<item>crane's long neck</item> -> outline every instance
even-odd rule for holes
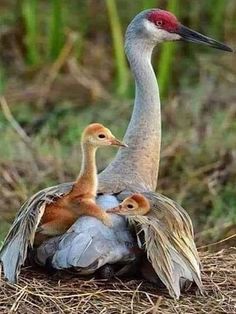
[[[97,177],[96,156],[96,152],[97,148],[89,144],[84,143],[83,145],[83,142],[81,146],[82,152],[82,160],[80,173],[74,185],[73,190],[76,195],[84,195],[86,194],[94,196],[96,195],[97,185]]]
[[[159,93],[157,82],[151,62],[151,57],[154,45],[129,38],[126,42],[126,53],[135,79],[136,87],[136,93],[134,107],[131,119],[124,138],[125,143],[128,144],[128,148],[119,150],[115,158],[111,163],[99,176],[99,184],[105,181],[111,181],[112,177],[116,179],[120,179],[126,187],[140,186],[140,189],[155,190],[156,188],[158,173],[160,156],[161,134],[161,115]]]

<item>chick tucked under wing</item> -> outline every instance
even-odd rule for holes
[[[49,257],[52,265],[55,269],[64,269],[74,267],[82,274],[90,274],[92,273],[105,264],[113,264],[119,262],[127,263],[133,261],[135,257],[134,251],[131,249],[136,246],[136,244],[128,229],[127,223],[124,218],[116,215],[112,215],[113,228],[109,228],[95,218],[91,217],[81,217],[64,235],[47,240],[41,246],[36,249],[36,258],[38,263],[45,265]],[[97,198],[98,205],[105,210],[118,205],[118,202],[115,196],[109,195],[103,195]]]
[[[200,270],[200,263],[193,236],[192,222],[186,211],[180,205],[166,197],[160,194],[150,192],[142,193],[149,199],[152,209],[148,215],[144,216],[136,216],[129,218],[129,222],[136,226],[137,239],[140,247],[145,249],[149,260],[157,275],[168,289],[171,296],[179,298],[182,285],[186,279],[197,284],[198,288],[202,291],[202,286]],[[128,193],[121,193],[121,199],[126,197]]]

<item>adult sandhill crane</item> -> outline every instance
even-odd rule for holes
[[[130,146],[125,150],[120,150],[113,161],[99,176],[99,194],[96,201],[104,210],[117,206],[123,198],[134,192],[145,192],[145,196],[151,201],[152,208],[157,214],[160,233],[165,236],[153,240],[154,248],[148,247],[148,255],[152,264],[157,263],[160,267],[160,271],[166,270],[158,277],[162,278],[167,274],[171,274],[166,277],[167,287],[171,295],[178,298],[180,294],[180,279],[185,278],[196,282],[201,290],[201,284],[198,255],[194,244],[191,220],[183,208],[171,200],[159,194],[153,192],[156,188],[160,154],[161,132],[161,117],[159,93],[156,78],[151,63],[152,51],[156,45],[164,41],[181,40],[204,44],[221,50],[232,51],[229,47],[212,39],[191,30],[180,23],[174,15],[169,12],[158,9],[151,9],[139,13],[128,26],[125,42],[125,49],[136,83],[136,93],[133,113],[124,140]],[[75,266],[83,273],[91,273],[107,263],[112,264],[118,262],[127,263],[136,258],[135,251],[129,249],[136,246],[136,241],[131,235],[123,218],[118,216],[113,218],[113,228],[108,228],[92,217],[81,217],[64,236],[50,240],[40,247],[37,256],[43,262],[49,258],[55,268],[64,268]],[[38,216],[43,208],[56,196],[60,197],[71,190],[72,183],[66,183],[40,191],[28,200],[21,208],[4,242],[0,255],[5,275],[9,280],[14,282],[25,259],[32,232],[37,226]],[[28,219],[28,224],[23,226],[22,219]]]

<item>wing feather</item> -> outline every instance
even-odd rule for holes
[[[151,206],[151,210],[149,214],[145,216],[135,216],[129,218],[129,222],[136,225],[137,232],[136,233],[139,246],[145,248],[148,258],[157,274],[169,291],[170,295],[178,299],[180,295],[183,278],[196,283],[200,291],[202,291],[202,286],[200,270],[200,262],[194,239],[193,226],[190,218],[186,211],[179,205],[170,199],[160,194],[151,192],[142,193],[149,199]],[[129,193],[123,193],[119,198],[124,199]]]
[[[14,221],[6,237],[0,250],[0,262],[2,263],[5,277],[11,282],[13,283],[17,282],[19,272],[22,265],[23,265],[27,255],[27,250],[29,246],[33,246],[35,232],[43,215],[46,205],[51,202],[55,199],[62,196],[70,191],[73,183],[65,183],[42,190],[37,193],[27,200],[22,206],[18,212]]]

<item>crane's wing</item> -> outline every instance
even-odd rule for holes
[[[40,191],[34,195],[24,203],[17,214],[15,219],[6,237],[0,250],[0,262],[2,263],[5,277],[11,282],[16,283],[20,269],[26,258],[28,246],[32,246],[34,240],[35,232],[43,214],[47,204],[53,202],[53,200],[57,198],[62,196],[70,191],[72,187],[73,183],[66,183],[44,189]]]
[[[190,218],[186,211],[179,205],[170,199],[160,194],[149,192],[143,194],[149,199],[152,211],[147,216],[137,216],[129,218],[130,223],[135,224],[138,243],[141,248],[146,248],[147,256],[153,267],[157,275],[168,289],[171,296],[179,298],[181,289],[182,279],[186,279],[196,283],[202,292],[202,286],[200,270],[200,262],[194,240],[192,223]],[[125,192],[120,195],[122,199],[128,195]]]
[[[138,246],[136,242],[129,231],[127,221],[122,217],[116,215],[112,215],[113,228],[109,228],[96,218],[90,217],[82,217],[75,222],[67,232],[63,235],[49,239],[36,248],[35,255],[35,261],[42,265],[46,265],[49,259],[53,268],[58,269],[76,268],[79,273],[84,275],[93,273],[102,266],[106,264],[113,264],[118,262],[127,263],[133,261],[135,258],[135,251],[133,248]],[[104,210],[117,206],[119,203],[115,196],[106,194],[107,195],[102,195],[97,198],[97,204]]]

